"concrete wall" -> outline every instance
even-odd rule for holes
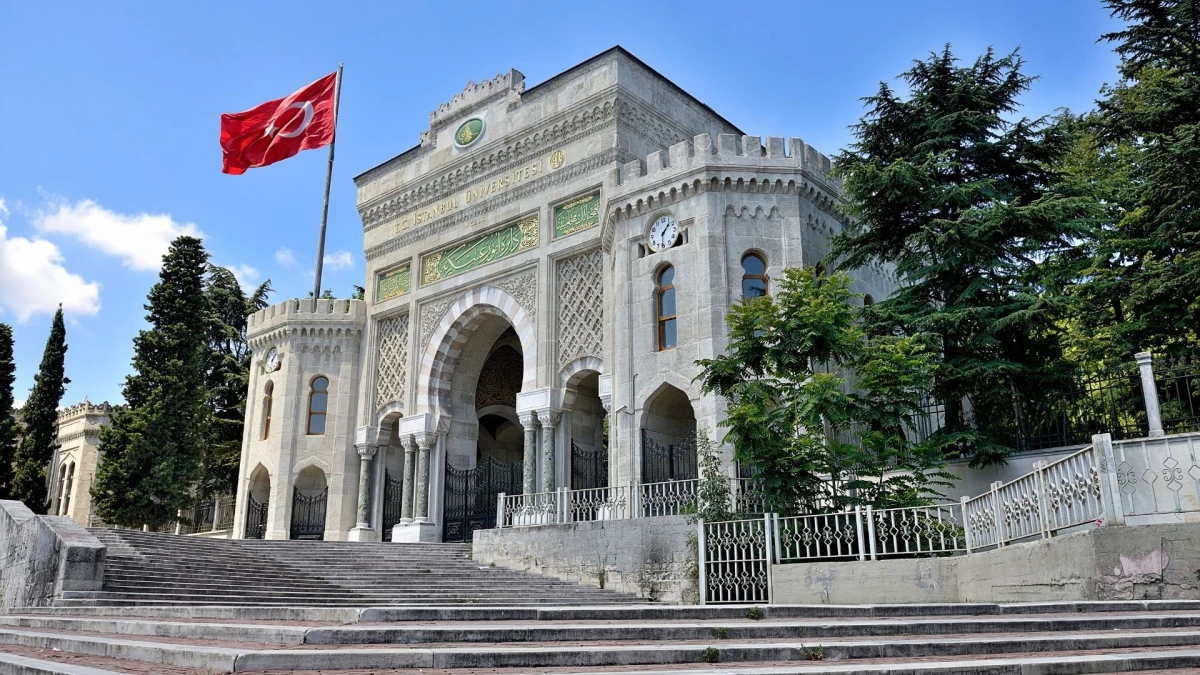
[[[773,601],[779,604],[808,604],[1067,601],[1086,600],[1200,599],[1200,525],[1173,524],[1099,528],[960,557],[777,565],[772,567]]]
[[[66,516],[38,516],[18,501],[0,500],[0,600],[5,611],[14,607],[48,606],[64,591],[92,591],[102,589],[106,547],[82,527]]]
[[[491,529],[474,532],[472,558],[479,562],[517,570],[535,572],[565,580],[599,587],[602,570],[605,588],[663,602],[690,604],[697,602],[694,546],[687,537],[696,530],[680,516],[658,518],[592,522],[522,528]]]

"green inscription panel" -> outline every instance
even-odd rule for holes
[[[454,247],[428,255],[422,260],[421,283],[427,284],[458,275],[468,271],[536,247],[538,243],[538,217],[533,215],[504,228]]]
[[[377,280],[375,302],[381,302],[409,292],[411,285],[411,269],[409,265],[404,266],[378,275]]]
[[[600,203],[600,196],[598,192],[559,206],[554,209],[554,237],[560,237],[598,225],[598,214]]]

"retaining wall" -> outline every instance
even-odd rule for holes
[[[39,516],[18,501],[0,500],[0,602],[5,610],[15,607],[49,606],[64,591],[97,591],[102,589],[105,561],[105,547],[101,542],[67,516]]]
[[[1117,527],[1104,527],[957,557],[842,562],[800,563],[771,566],[774,604],[809,604],[1080,601],[1098,600],[1200,599],[1200,524],[1173,524]]]
[[[622,592],[669,603],[695,604],[697,600],[694,544],[688,539],[697,529],[680,516],[481,530],[474,532],[472,556],[475,561],[516,570],[534,572],[569,581],[601,587]]]

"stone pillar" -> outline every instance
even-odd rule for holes
[[[417,441],[419,451],[416,469],[415,488],[414,520],[418,523],[429,523],[428,514],[429,476],[429,454],[436,440],[436,435],[427,434],[419,437]]]
[[[412,522],[413,518],[415,466],[417,450],[417,444],[415,438],[409,437],[403,440],[404,454],[404,462],[402,476],[401,514],[400,522],[407,524]]]
[[[370,527],[370,487],[371,461],[378,449],[371,445],[361,445],[357,447],[360,458],[360,473],[358,485],[357,518],[356,529],[366,529]]]
[[[519,419],[524,431],[523,464],[523,494],[531,494],[536,492],[536,444],[537,418],[533,412],[519,413]]]
[[[548,409],[538,413],[538,418],[542,425],[543,433],[543,457],[541,491],[545,493],[553,492],[555,488],[555,428],[561,418],[562,412],[554,409]]]
[[[1135,358],[1139,367],[1145,405],[1147,411],[1149,435],[1151,437],[1160,437],[1164,435],[1164,430],[1162,425],[1159,401],[1153,370],[1151,353],[1147,352],[1136,353]]]

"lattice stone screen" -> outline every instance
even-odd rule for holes
[[[603,283],[602,252],[599,249],[563,260],[557,266],[558,308],[558,363],[560,368],[575,359],[585,356],[602,357],[603,343]]]
[[[405,391],[410,319],[408,314],[379,321],[376,385],[376,407],[381,407],[393,401],[402,401]]]

